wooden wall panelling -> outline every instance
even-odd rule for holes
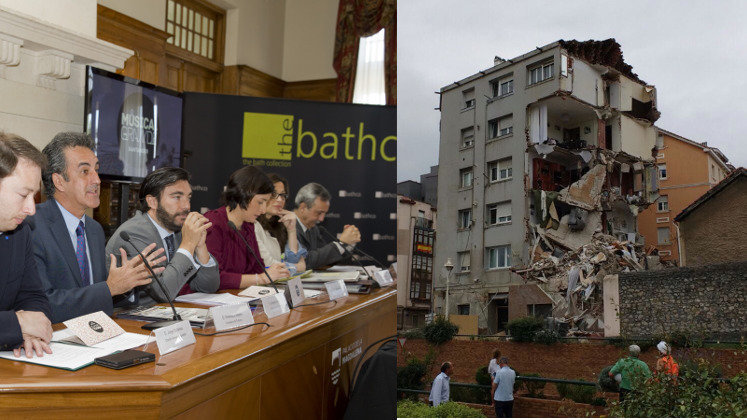
[[[158,85],[164,85],[166,77],[165,52],[166,39],[170,36],[165,32],[142,22],[101,5],[98,5],[97,22],[97,34],[98,38],[135,51],[135,55],[126,61],[125,66],[120,72],[126,76],[134,78]]]
[[[290,99],[298,99],[322,101],[334,102],[336,97],[336,91],[337,79],[327,79],[292,82],[287,82],[284,88],[283,97]]]

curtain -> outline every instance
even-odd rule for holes
[[[382,105],[386,104],[384,60],[385,52],[384,44],[385,30],[382,30],[373,36],[361,38],[355,75],[353,93],[353,103],[366,104]]]
[[[396,0],[340,0],[338,13],[333,66],[338,75],[337,86],[337,102],[352,102],[358,54],[359,38],[373,35],[385,28],[385,81],[386,103],[390,105],[396,105]]]

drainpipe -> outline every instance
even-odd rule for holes
[[[682,255],[683,257],[682,251],[680,237],[679,222],[674,221],[673,223],[676,229],[677,235],[678,256],[678,263],[679,267],[682,267]]]

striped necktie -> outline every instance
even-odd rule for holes
[[[76,248],[76,256],[79,267],[80,272],[83,283],[87,283],[92,284],[91,277],[90,279],[88,264],[86,248],[86,244],[85,227],[81,220],[76,230],[77,243]]]

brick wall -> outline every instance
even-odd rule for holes
[[[604,367],[614,364],[619,358],[627,355],[627,349],[599,342],[583,343],[558,343],[550,346],[534,343],[497,342],[478,340],[454,340],[434,348],[435,356],[431,371],[426,374],[427,388],[439,372],[440,364],[444,361],[452,361],[454,369],[451,382],[475,383],[475,371],[482,366],[487,366],[494,348],[499,348],[504,356],[509,357],[511,367],[519,373],[538,373],[544,377],[563,379],[579,379],[595,382],[598,374]],[[725,376],[730,377],[742,371],[747,371],[747,351],[730,349],[701,349],[687,353],[689,357],[701,357],[721,365]],[[429,350],[429,344],[423,339],[407,339],[403,353],[398,345],[398,366],[405,366],[405,354],[411,354],[423,360]],[[650,368],[654,368],[658,352],[653,346],[642,353],[641,358]],[[676,360],[684,360],[686,351],[675,347],[672,352]],[[554,386],[547,384],[545,394],[556,394]]]
[[[747,317],[747,261],[699,267],[685,267],[667,270],[624,273],[619,274],[619,314],[621,335],[635,337],[658,335],[664,333],[683,330],[698,333],[705,333],[709,336],[737,339],[747,334],[747,325],[744,321]]]

